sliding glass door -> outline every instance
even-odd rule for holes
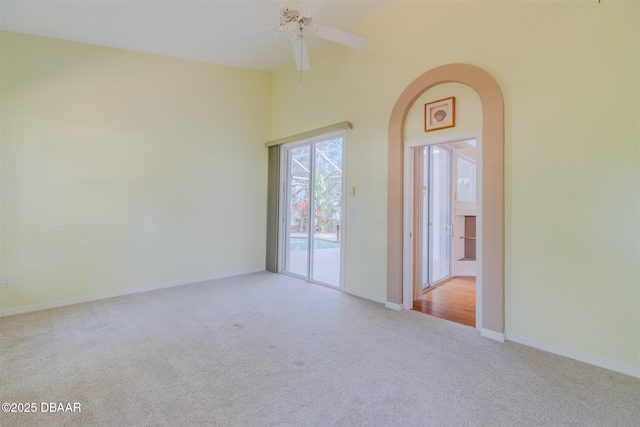
[[[431,146],[430,175],[430,207],[429,214],[430,218],[429,231],[430,229],[429,249],[431,254],[430,261],[430,274],[429,281],[431,285],[450,277],[451,273],[451,225],[452,221],[451,210],[451,151],[440,146]]]
[[[310,146],[307,145],[286,150],[287,158],[287,180],[286,187],[288,206],[286,221],[286,231],[285,244],[286,248],[285,263],[285,271],[296,275],[307,276],[308,270],[309,251],[311,210],[309,204],[311,192],[311,165]]]
[[[283,162],[286,166],[283,181],[284,200],[286,205],[283,210],[284,235],[283,240],[284,264],[283,269],[285,273],[323,284],[337,287],[341,286],[342,201],[343,177],[343,135],[308,142],[291,144],[283,147]]]
[[[452,154],[450,150],[440,145],[423,147],[423,154],[424,162],[422,166],[423,205],[419,211],[422,215],[421,224],[422,234],[421,238],[422,244],[422,286],[424,290],[450,277],[451,273],[451,249],[452,223],[451,170]]]

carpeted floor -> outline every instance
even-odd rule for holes
[[[412,311],[397,312],[372,302],[295,279],[265,272],[3,318],[0,322],[0,402],[37,403],[37,413],[0,413],[0,425],[10,426],[338,426],[640,426],[640,380],[513,343],[502,344],[480,337],[474,329]],[[82,412],[42,413],[42,402],[79,403]]]

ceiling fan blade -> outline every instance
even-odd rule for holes
[[[301,3],[299,9],[300,14],[306,18],[310,17],[316,13],[323,6],[325,2],[324,0],[309,0]]]
[[[363,49],[368,45],[368,40],[366,37],[333,28],[320,25],[313,25],[311,28],[311,33],[320,38],[328,40],[354,48],[359,49]]]
[[[306,44],[302,36],[296,36],[292,38],[292,45],[296,64],[298,71],[307,71],[310,67]]]
[[[282,7],[282,4],[278,4],[276,1],[272,0],[268,0],[269,3],[273,6],[280,11]]]

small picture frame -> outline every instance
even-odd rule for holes
[[[455,127],[455,96],[431,102],[425,104],[425,132],[428,132],[453,127]]]

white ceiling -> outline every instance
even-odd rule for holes
[[[244,37],[258,31],[278,25],[277,5],[283,1],[253,0],[210,0],[200,1],[178,0],[167,1],[147,0],[128,1],[116,0],[14,0],[8,1],[0,0],[0,27],[4,30],[99,45],[245,68],[272,71],[293,62],[293,55],[289,36],[286,32],[276,33],[263,33],[261,37]],[[359,0],[331,0],[323,2],[307,1],[309,9],[323,3],[320,8],[313,16],[313,22],[347,31],[391,5],[395,1]],[[309,52],[328,42],[308,34],[306,39]]]

